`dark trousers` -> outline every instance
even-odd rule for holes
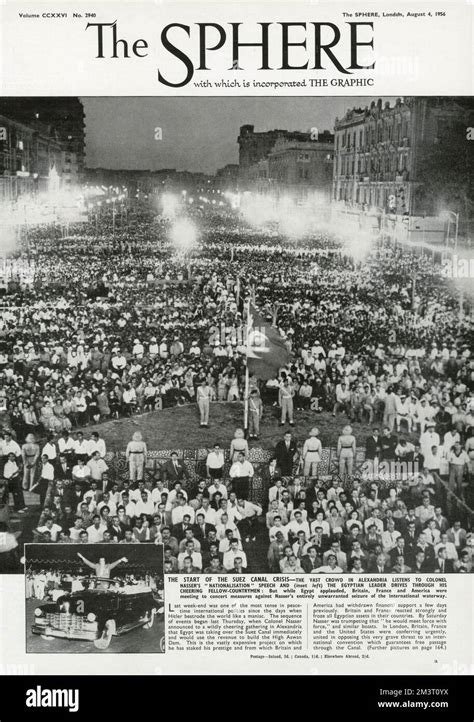
[[[255,537],[257,533],[258,529],[258,522],[257,517],[243,519],[236,523],[242,538],[244,539],[247,537]]]
[[[8,488],[13,497],[13,503],[15,511],[25,508],[25,503],[23,491],[20,476],[19,474],[12,477],[8,480]]]
[[[238,498],[248,499],[249,493],[249,477],[237,477],[232,480],[232,489],[236,494]]]

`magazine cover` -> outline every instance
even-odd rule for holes
[[[6,1],[0,5],[0,681],[21,719],[122,712],[148,696],[158,676],[247,675],[304,676],[323,706],[329,695],[344,712],[362,709],[383,717],[385,708],[462,717],[461,704],[473,672],[474,472],[473,278],[474,274],[474,132],[472,4],[464,2],[203,2]],[[223,679],[217,685],[240,699],[242,690]]]

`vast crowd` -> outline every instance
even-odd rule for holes
[[[263,232],[254,232],[225,217],[201,218],[202,236],[194,249],[178,251],[168,242],[167,223],[143,212],[114,234],[105,218],[94,232],[87,225],[70,228],[69,238],[37,228],[17,261],[31,267],[31,282],[12,285],[3,298],[0,325],[0,406],[3,414],[0,530],[11,536],[10,516],[28,514],[24,491],[38,493],[41,515],[33,532],[35,541],[72,542],[164,543],[166,572],[200,573],[258,571],[285,572],[472,571],[471,516],[474,453],[470,299],[459,312],[459,298],[432,257],[379,241],[365,258],[357,260],[349,245],[324,232],[296,244]],[[164,464],[158,479],[149,480],[143,472],[148,448],[138,431],[126,448],[129,480],[116,479],[106,460],[106,439],[80,429],[111,418],[138,416],[144,412],[198,402],[201,425],[213,427],[204,402],[243,400],[245,363],[245,300],[249,295],[284,337],[291,359],[269,382],[250,379],[251,444],[258,439],[262,407],[281,406],[282,436],[265,471],[249,462],[249,443],[239,431],[226,449],[213,446],[198,480],[190,480],[178,454]],[[320,474],[323,451],[319,437],[329,414],[338,422],[337,465],[329,474]],[[313,413],[314,427],[306,439],[295,439],[291,428],[301,409]],[[364,426],[365,467],[358,465],[354,422]],[[265,490],[257,505],[252,484],[254,475],[264,476]],[[1,557],[15,552],[15,539],[6,540]]]

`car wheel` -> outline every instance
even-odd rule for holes
[[[116,630],[115,620],[109,619],[105,624],[102,633],[100,637],[94,641],[94,644],[97,649],[104,650],[108,648],[110,644],[112,637]]]
[[[155,610],[151,609],[148,613],[146,618],[147,620],[145,624],[144,625],[145,629],[151,629],[153,626],[155,618]]]

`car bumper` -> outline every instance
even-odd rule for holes
[[[66,630],[53,628],[46,625],[40,625],[34,624],[32,627],[32,633],[48,636],[74,640],[80,640],[93,641],[99,637],[97,630],[76,630],[72,629]]]

